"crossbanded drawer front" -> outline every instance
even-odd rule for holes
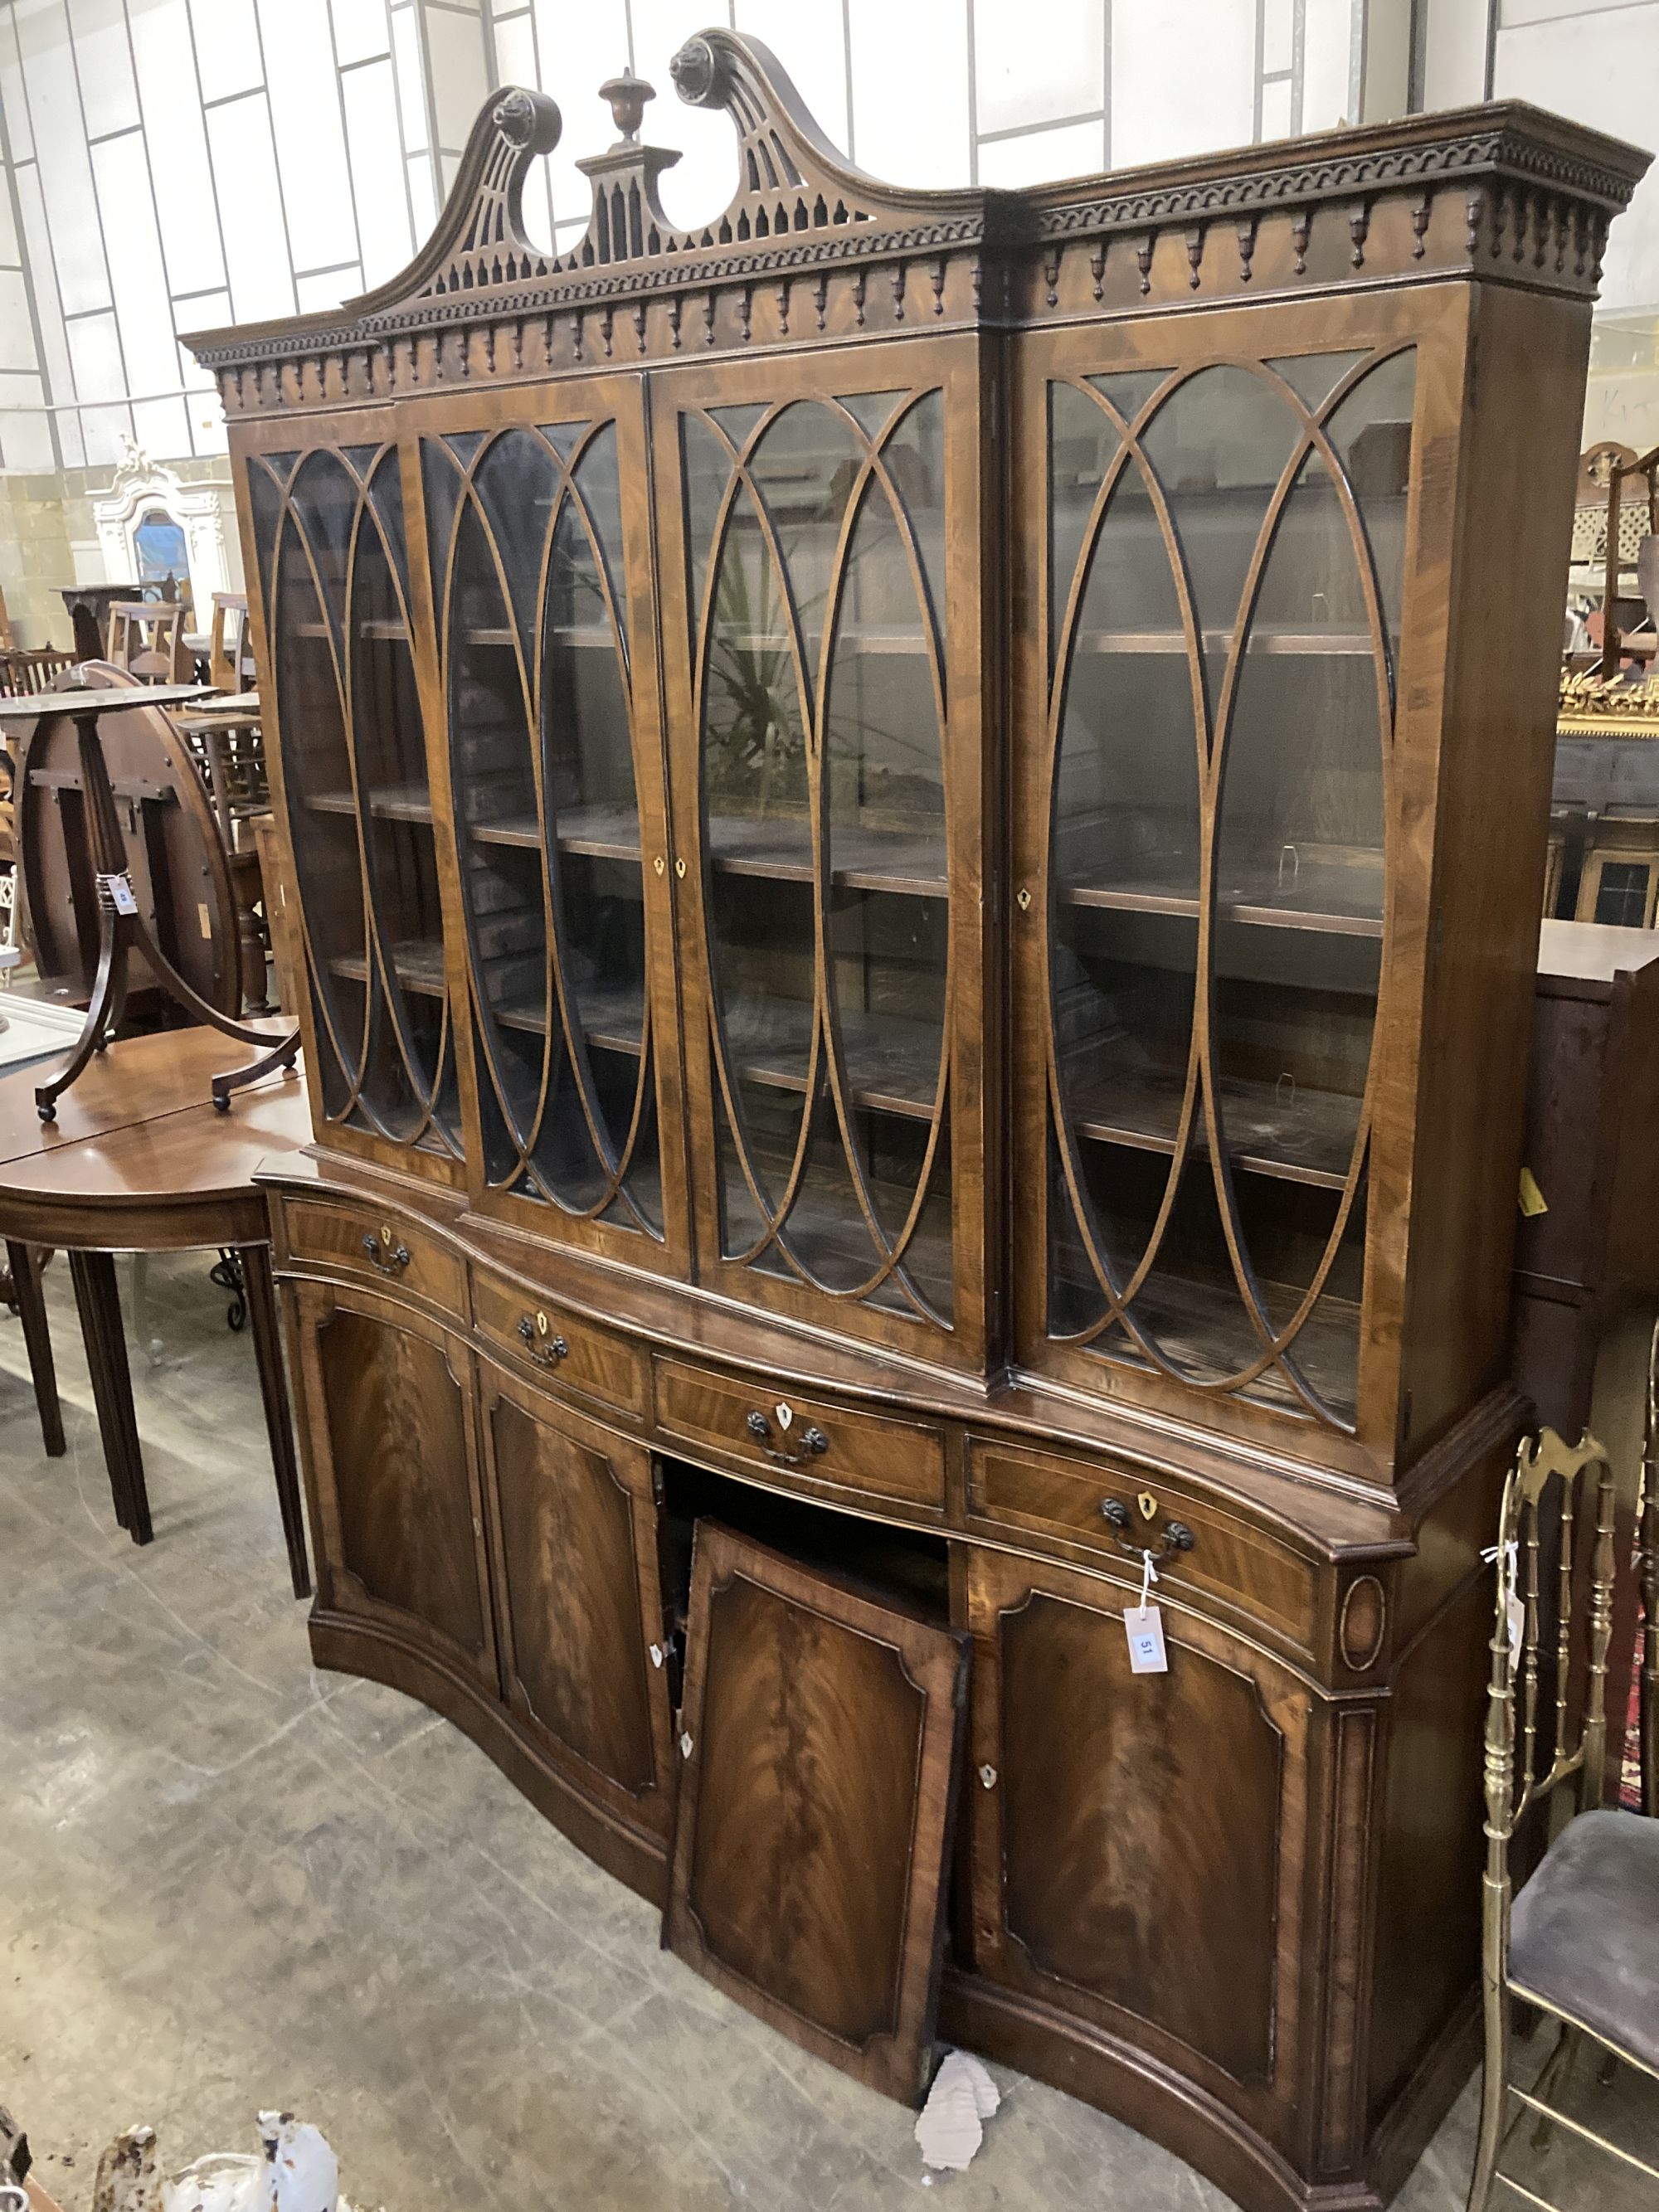
[[[697,1449],[767,1475],[787,1474],[801,1487],[894,1502],[942,1517],[945,1506],[945,1461],[943,1433],[936,1427],[864,1413],[769,1384],[710,1374],[666,1359],[657,1365],[657,1415],[659,1428]]]
[[[1119,1469],[1094,1458],[1070,1460],[975,1439],[970,1447],[968,1483],[968,1524],[992,1534],[1034,1535],[1121,1559],[1127,1572],[1134,1572],[1142,1548],[1152,1549],[1160,1578],[1196,1597],[1207,1594],[1263,1623],[1292,1643],[1310,1649],[1316,1626],[1314,1564],[1245,1522],[1161,1485],[1145,1470]],[[1188,1542],[1167,1532],[1182,1530]]]
[[[642,1419],[648,1407],[648,1357],[627,1340],[614,1335],[508,1281],[475,1267],[472,1273],[473,1312],[479,1335],[519,1360],[526,1361],[550,1382]]]
[[[465,1272],[462,1263],[422,1227],[391,1212],[303,1200],[283,1200],[280,1209],[280,1238],[289,1260],[301,1269],[310,1263],[343,1271],[377,1286],[416,1297],[464,1320],[467,1312]]]

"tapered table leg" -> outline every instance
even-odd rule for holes
[[[239,1248],[247,1311],[255,1349],[283,1528],[287,1547],[295,1597],[307,1598],[312,1593],[301,1491],[268,1245],[256,1244]]]
[[[153,1532],[136,1420],[114,1261],[106,1251],[71,1251],[68,1255],[118,1522],[141,1545],[152,1541]]]
[[[66,1449],[48,1322],[40,1274],[32,1249],[24,1243],[7,1242],[8,1263],[28,1357],[46,1453],[50,1456],[63,1456]]]

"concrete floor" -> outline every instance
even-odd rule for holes
[[[142,2118],[158,2129],[167,2164],[251,2142],[256,2106],[289,2106],[325,2128],[358,2207],[702,2212],[747,2204],[771,2212],[859,2212],[927,2201],[908,2114],[796,2051],[659,1950],[655,1915],[549,1828],[465,1738],[393,1692],[311,1670],[301,1609],[289,1600],[249,1341],[228,1334],[204,1255],[150,1262],[143,1313],[128,1318],[158,1540],[141,1553],[115,1531],[64,1265],[49,1276],[70,1454],[55,1463],[41,1455],[19,1329],[0,1320],[0,2089],[36,2144],[41,2179],[70,2212],[87,2212],[98,2150],[115,2130]],[[1060,2093],[998,2069],[1006,2100],[970,2172],[932,2183],[959,2212],[1052,2212],[1055,2206],[1218,2212],[1228,2201],[1170,2154]],[[1559,2136],[1543,2161],[1522,2150],[1520,2169],[1577,2212],[1637,2212],[1651,2188]],[[1401,2212],[1456,2212],[1472,2153],[1472,2084],[1397,2201]],[[1625,2074],[1611,2092],[1582,2083],[1585,2112],[1645,2136],[1646,2155],[1659,2155],[1659,2085]]]

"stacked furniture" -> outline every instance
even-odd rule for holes
[[[303,1008],[316,1143],[268,1176],[319,1554],[315,1657],[402,1686],[467,1729],[570,1837],[666,1911],[675,1947],[787,2032],[900,2094],[916,2094],[933,2023],[1158,2135],[1249,2207],[1375,2204],[1392,2192],[1474,2057],[1487,1534],[1524,1413],[1507,1373],[1509,1285],[1579,398],[1602,240],[1644,157],[1534,111],[1504,104],[1021,192],[895,191],[834,155],[764,48],[710,31],[676,58],[680,96],[732,118],[739,184],[724,215],[689,230],[665,214],[634,79],[605,87],[622,137],[594,158],[587,236],[556,258],[522,234],[521,181],[560,128],[546,98],[508,90],[480,117],[436,234],[404,276],[337,312],[198,338],[227,407]],[[1151,1560],[1166,1663],[1136,1673],[1126,1628]],[[1513,420],[1541,427],[1518,470]]]

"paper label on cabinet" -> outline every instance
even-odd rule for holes
[[[1127,1607],[1124,1616],[1132,1673],[1141,1674],[1168,1672],[1168,1662],[1159,1607]]]

